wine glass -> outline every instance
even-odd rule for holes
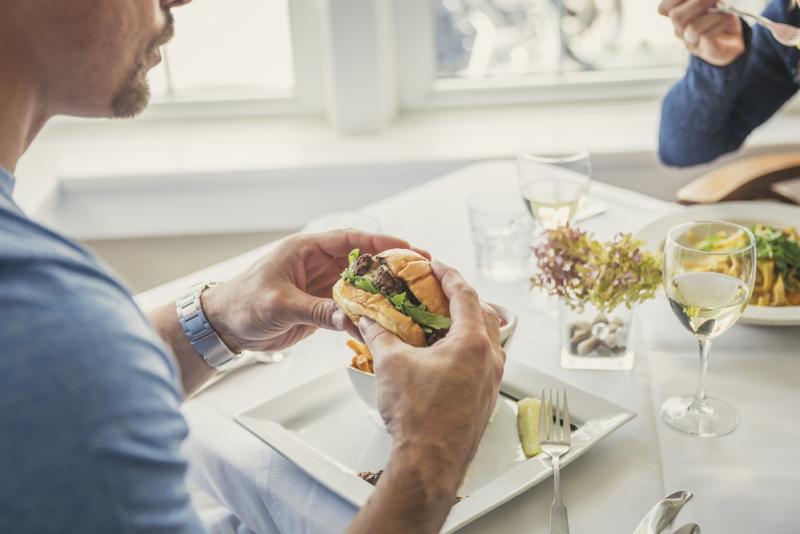
[[[520,147],[517,156],[518,183],[521,196],[530,214],[539,224],[544,231],[566,225],[573,219],[588,191],[591,181],[591,159],[587,149],[544,152],[534,145],[527,144]],[[531,290],[528,297],[528,303],[533,310],[549,313],[555,313],[557,300],[549,295],[543,290],[537,288]],[[544,232],[540,230],[535,237],[536,242],[543,237]]]
[[[664,402],[661,411],[664,421],[669,425],[687,434],[705,437],[721,436],[734,431],[738,425],[739,417],[735,409],[725,402],[706,396],[705,381],[712,340],[726,331],[738,321],[751,298],[756,276],[755,238],[747,228],[733,223],[709,221],[688,223],[674,227],[668,233],[664,253],[664,281],[670,306],[684,327],[694,334],[699,343],[700,363],[697,389],[694,396],[673,397]]]

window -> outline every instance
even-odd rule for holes
[[[468,0],[433,0],[437,14],[438,77],[478,79],[571,72],[669,66],[682,64],[685,56],[667,21],[661,21],[653,3],[640,0],[563,0],[563,4],[552,0],[496,0],[476,2]]]
[[[154,96],[162,100],[211,99],[245,95],[263,98],[289,96],[293,94],[295,83],[288,0],[205,0],[174,11],[176,22],[176,38],[162,49],[163,63],[152,72],[150,80]]]
[[[399,111],[444,107],[602,99],[657,98],[682,73],[688,53],[675,37],[670,22],[657,14],[657,0],[235,0],[202,0],[174,12],[178,23],[176,39],[165,48],[164,63],[152,77],[153,93],[169,106],[182,107],[190,114],[227,114],[324,113],[335,129],[345,132],[374,132],[388,126]],[[759,11],[769,0],[736,0],[739,7]],[[205,105],[224,101],[224,106]]]
[[[657,13],[657,1],[629,0],[431,0],[436,18],[437,78],[485,79],[586,72],[614,72],[627,71],[627,76],[635,79],[637,70],[682,66],[686,57],[685,49],[675,37],[671,23]],[[767,0],[738,0],[737,5],[757,11],[765,6]]]

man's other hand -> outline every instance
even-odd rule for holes
[[[419,348],[408,345],[373,321],[362,317],[360,324],[362,335],[374,356],[378,407],[394,440],[394,449],[422,448],[425,455],[431,459],[430,466],[437,466],[433,478],[450,483],[453,497],[476,450],[495,406],[503,373],[505,356],[499,342],[499,318],[490,307],[482,305],[475,291],[453,268],[434,261],[433,268],[449,300],[453,324],[447,336],[430,347]]]
[[[366,253],[374,254],[390,248],[410,248],[409,242],[394,237],[351,230],[343,230],[316,234],[300,234],[286,239],[248,270],[223,285],[210,288],[203,293],[203,307],[211,324],[232,351],[270,351],[284,349],[311,335],[318,328],[347,331],[352,335],[360,337],[358,330],[330,298],[332,287],[348,264],[347,256],[351,250],[357,248]]]

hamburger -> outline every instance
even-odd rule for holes
[[[413,251],[405,249],[391,249],[376,255],[363,254],[357,248],[349,254],[349,264],[333,288],[333,299],[356,325],[362,316],[374,320],[409,344],[420,347],[431,345],[446,335],[451,325],[449,313],[449,302],[432,270],[430,263],[425,257]]]

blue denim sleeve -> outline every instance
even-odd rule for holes
[[[64,255],[46,256],[34,235],[23,240],[6,241],[0,255],[0,466],[0,532],[29,533],[195,533],[204,530],[192,507],[185,481],[186,462],[180,448],[188,430],[179,410],[180,396],[174,362],[130,297],[95,265]]]
[[[751,30],[747,24],[743,24],[747,48],[745,53],[729,66],[717,67],[692,56],[686,76],[672,88],[663,101],[659,141],[659,156],[665,164],[673,166],[690,166],[709,162],[724,154],[737,150],[753,130],[768,120],[797,92],[797,65],[800,60],[800,51],[782,46],[762,27],[758,26]],[[800,10],[788,10],[785,0],[774,0],[764,12],[770,18],[795,24],[800,23]]]

